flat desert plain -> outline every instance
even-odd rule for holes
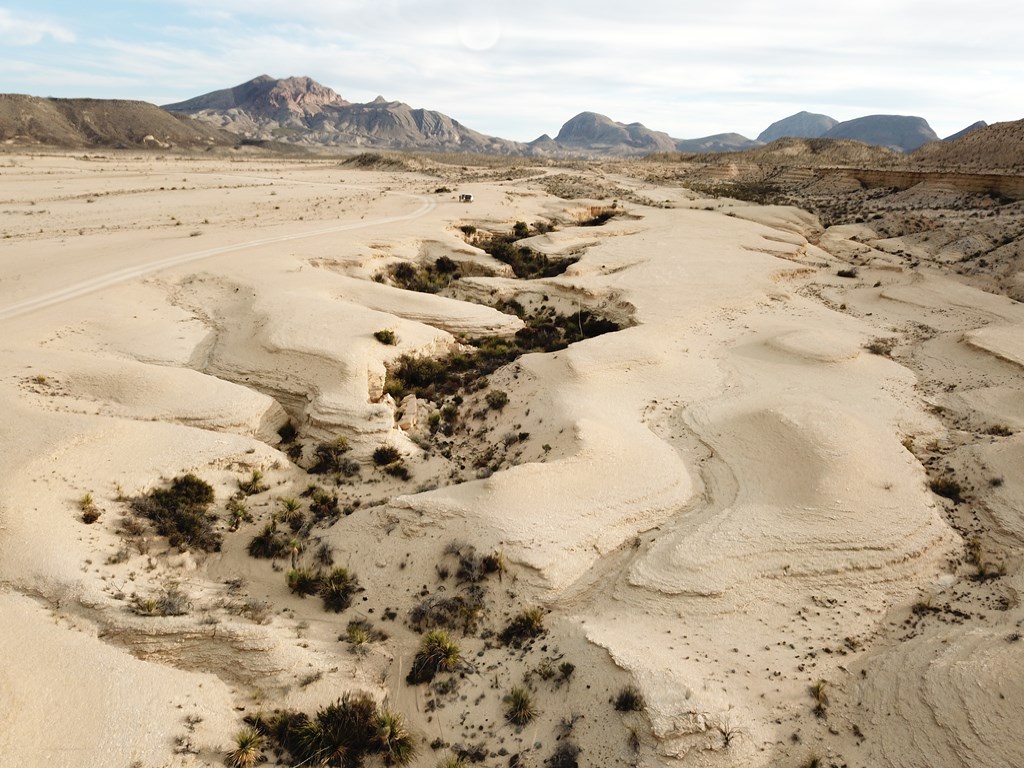
[[[1024,660],[1021,553],[1024,530],[1024,305],[867,252],[860,226],[824,228],[806,211],[715,199],[594,168],[353,167],[335,159],[57,153],[0,155],[0,756],[3,766],[222,766],[247,718],[259,729],[285,709],[312,715],[343,697],[363,694],[397,714],[406,752],[369,751],[364,764],[523,766],[1024,766]],[[213,488],[188,533],[163,528],[154,509],[189,474]],[[409,682],[428,633],[446,633],[450,653],[428,682]],[[524,278],[482,246],[513,233],[512,251],[559,268]],[[298,764],[269,733],[261,745],[268,764]],[[516,339],[548,338],[560,328],[573,343],[515,349]],[[333,604],[324,585],[342,569],[350,589]],[[567,178],[590,190],[593,200],[553,195]],[[850,252],[868,266],[840,277]]]

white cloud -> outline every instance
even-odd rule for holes
[[[36,45],[48,37],[58,42],[65,43],[72,43],[76,40],[74,33],[65,26],[48,20],[34,19],[15,14],[4,8],[0,8],[0,42],[11,45],[22,46]]]
[[[352,100],[370,100],[378,94],[447,113],[473,129],[522,140],[557,131],[563,122],[581,110],[593,110],[686,138],[732,130],[752,136],[775,120],[802,109],[825,112],[841,120],[876,112],[922,115],[943,135],[977,119],[1006,120],[1024,101],[1024,68],[1015,35],[1016,0],[988,0],[983,13],[959,0],[863,0],[856,5],[826,6],[818,0],[790,0],[783,5],[754,0],[733,0],[727,5],[685,0],[651,0],[627,5],[619,0],[519,0],[514,4],[488,4],[480,0],[336,0],[289,0],[162,0],[158,22],[139,10],[136,27],[107,29],[102,38],[62,48],[58,63],[41,59],[32,83],[53,69],[77,73],[79,82],[91,72],[112,87],[93,96],[132,96],[167,103],[243,82],[257,75],[309,75]],[[73,40],[63,26],[18,18],[0,9],[0,40]]]

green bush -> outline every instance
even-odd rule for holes
[[[509,400],[507,393],[501,390],[492,390],[487,395],[485,399],[489,408],[500,411],[506,406]]]
[[[382,329],[373,333],[375,339],[382,344],[387,345],[395,345],[397,342],[397,338],[395,332],[390,329]]]

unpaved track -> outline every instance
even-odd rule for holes
[[[416,219],[432,211],[437,204],[425,196],[387,191],[386,194],[418,201],[422,204],[409,214],[338,224],[305,232],[293,233],[251,240],[213,248],[188,252],[108,272],[41,295],[0,308],[0,322],[74,299],[126,281],[139,278],[172,267],[224,254],[267,245],[316,237],[345,231],[384,226],[394,223]]]

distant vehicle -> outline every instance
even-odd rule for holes
[[[464,193],[459,195],[459,202],[473,202],[473,195]]]

